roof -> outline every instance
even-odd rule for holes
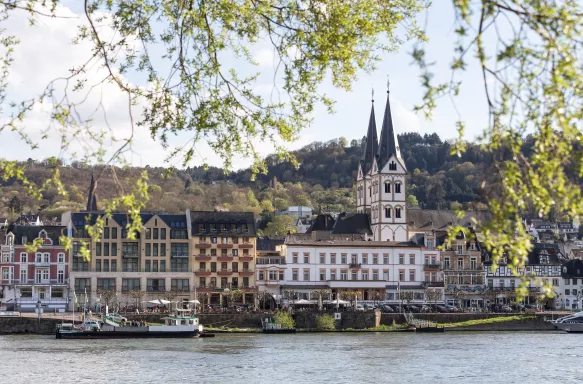
[[[370,222],[369,215],[365,213],[357,213],[351,214],[341,213],[336,221],[332,230],[332,234],[367,234],[372,235],[372,231],[370,226]]]
[[[377,157],[378,166],[379,170],[383,169],[388,161],[393,155],[399,160],[404,167],[405,163],[402,160],[397,136],[394,130],[392,118],[391,114],[389,93],[387,90],[387,98],[380,138]]]
[[[311,225],[307,230],[306,233],[310,233],[313,231],[332,231],[334,227],[336,221],[331,215],[327,214],[319,214],[314,220]]]
[[[209,224],[223,224],[236,225],[237,229],[236,234],[247,236],[255,236],[256,234],[255,220],[252,212],[237,212],[215,211],[194,211],[190,213],[192,226],[192,235],[213,233],[212,232]],[[204,224],[202,232],[198,224]],[[247,225],[247,231],[243,231],[243,225]]]
[[[35,239],[39,237],[39,233],[44,230],[47,234],[47,238],[51,239],[54,245],[60,245],[59,239],[61,235],[66,235],[65,231],[66,227],[62,226],[40,226],[18,225],[14,225],[7,231],[14,234],[15,238],[14,239],[14,244],[23,244],[23,240],[26,240],[25,244],[32,244]]]
[[[363,175],[369,172],[372,166],[373,160],[376,157],[378,149],[378,142],[376,124],[376,120],[374,110],[374,101],[373,99],[369,121],[366,138],[366,143],[364,151],[360,161],[362,168]]]
[[[570,260],[563,264],[562,273],[562,277],[569,278],[583,278],[583,261],[578,259],[573,259],[575,260]]]
[[[184,229],[188,229],[186,215],[184,214],[159,214],[158,216],[165,224],[171,228]]]
[[[566,260],[565,256],[561,253],[558,244],[540,243],[536,243],[530,252],[528,256],[528,265],[539,265],[560,264],[561,262]],[[547,263],[541,259],[545,256],[549,256],[549,262]]]
[[[385,241],[348,240],[316,240],[305,238],[306,239],[301,239],[296,236],[291,236],[286,238],[286,245],[291,246],[295,245],[310,246],[321,246],[332,247],[336,246],[343,247],[369,247],[392,248],[421,248],[421,246],[409,241],[407,242]]]
[[[466,211],[465,215],[462,219],[458,219],[455,211],[449,210],[430,210],[411,208],[407,210],[408,223],[409,231],[425,232],[435,230],[447,230],[447,228],[453,225],[461,225],[465,227],[472,225],[471,218],[475,218],[478,220],[484,220],[489,218],[489,213],[486,211]]]
[[[274,251],[276,250],[276,246],[285,244],[285,237],[273,237],[265,236],[263,237],[258,237],[257,240],[257,250],[270,251]]]

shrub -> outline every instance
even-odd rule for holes
[[[275,324],[279,324],[282,328],[294,328],[295,326],[295,322],[291,315],[288,313],[283,311],[279,311],[273,316],[273,320]]]
[[[332,315],[328,314],[322,314],[324,315],[317,316],[316,319],[316,329],[319,330],[325,331],[330,330],[335,330],[336,326],[334,317]]]

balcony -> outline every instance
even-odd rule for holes
[[[285,265],[286,261],[284,257],[275,257],[271,258],[257,258],[256,263],[258,265],[267,265],[271,264],[278,265]]]
[[[440,287],[444,287],[444,282],[442,281],[424,281],[423,283],[422,281],[422,286],[425,287],[435,288]]]
[[[361,263],[350,263],[349,266],[350,269],[360,269],[361,267]]]
[[[159,287],[148,286],[147,288],[147,292],[151,292],[154,293],[159,292],[157,293],[166,292],[165,287],[163,287],[157,286]]]
[[[63,280],[55,279],[42,279],[38,280],[34,279],[28,279],[26,280],[13,280],[13,283],[18,286],[19,285],[23,286],[26,285],[68,285],[69,281],[68,279]]]
[[[217,271],[218,275],[231,275],[232,273],[233,272],[229,269],[221,269]]]
[[[475,265],[459,265],[441,264],[440,269],[444,271],[482,271],[484,270],[483,266],[477,264]]]
[[[221,255],[217,257],[218,262],[219,261],[233,261],[234,259],[235,258],[231,255]]]
[[[441,264],[439,263],[425,263],[424,265],[424,269],[439,269],[441,268]]]
[[[240,276],[250,276],[254,274],[254,271],[250,269],[246,268],[243,268],[238,272]]]
[[[253,257],[248,255],[243,256],[239,257],[239,260],[243,262],[248,261],[253,261]]]
[[[188,253],[174,252],[172,252],[171,255],[172,258],[187,258],[189,257]]]
[[[200,254],[195,256],[195,260],[208,261],[210,261],[212,256],[204,254]]]
[[[198,291],[196,292],[211,292],[215,289],[208,285],[199,285],[194,288]]]
[[[267,286],[277,286],[281,285],[281,281],[279,280],[267,280],[263,283]]]
[[[208,276],[212,273],[210,269],[200,269],[196,271],[196,274],[200,276]]]
[[[34,267],[50,267],[51,264],[50,261],[35,261],[34,265],[36,266]]]
[[[248,249],[253,248],[253,244],[249,243],[241,243],[240,245],[239,243],[239,248],[244,249]]]
[[[218,247],[220,249],[224,249],[233,248],[233,244],[218,244],[217,248]]]
[[[200,249],[204,249],[211,248],[212,245],[209,243],[197,243],[199,244],[195,244],[195,248]]]

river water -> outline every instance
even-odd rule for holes
[[[230,383],[295,383],[495,383],[580,383],[583,379],[583,335],[548,332],[541,333],[511,332],[497,333],[474,333],[417,334],[411,333],[337,333],[282,335],[238,334],[219,334],[213,339],[119,340],[57,340],[48,336],[0,336],[0,382],[5,383]]]

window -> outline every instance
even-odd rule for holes
[[[403,270],[399,270],[399,281],[405,281],[405,271]]]
[[[59,253],[57,256],[57,260],[59,264],[63,264],[65,261],[65,254],[63,253]]]
[[[104,227],[103,230],[103,237],[104,239],[108,239],[110,238],[109,234],[110,235],[109,227]]]
[[[96,256],[102,256],[102,244],[98,242],[95,244]]]
[[[330,257],[330,263],[332,264],[336,264],[336,254],[331,254]]]
[[[115,291],[116,289],[116,279],[114,278],[98,278],[97,281],[97,289],[98,291],[105,290]]]
[[[232,251],[232,255],[234,256],[238,256],[238,251],[237,249],[233,249]]]
[[[158,272],[159,270],[158,266],[158,262],[159,261],[156,260],[152,261],[152,272]]]
[[[156,243],[153,243],[152,246],[152,256],[157,257],[159,254],[158,247],[160,246]]]
[[[505,284],[504,280],[499,280],[499,286],[500,288],[504,288]]]
[[[216,244],[217,242],[217,237],[211,237],[211,243]]]
[[[298,281],[298,272],[297,270],[293,270],[292,273],[292,280],[294,281]]]
[[[383,279],[384,281],[388,281],[389,279],[389,272],[387,271],[383,271]]]
[[[346,279],[347,281],[347,272],[345,271],[341,271],[341,280],[345,281]]]
[[[409,255],[409,264],[415,264],[415,255]]]
[[[555,286],[559,286],[559,279],[553,278],[552,281],[552,285]]]
[[[292,262],[295,264],[299,263],[298,262],[298,254],[296,253],[295,252],[292,256]]]
[[[573,285],[577,285],[577,279],[573,279],[572,282]]]
[[[166,228],[161,228],[160,231],[160,239],[162,240],[166,240]]]
[[[181,292],[189,292],[189,279],[171,279],[171,289],[172,291]]]
[[[400,183],[396,183],[395,186],[395,193],[401,193],[401,185]]]
[[[401,208],[395,208],[395,218],[401,218]]]
[[[565,295],[570,295],[570,289],[565,289]]]
[[[89,291],[91,290],[90,281],[92,280],[89,278],[77,278],[76,280],[75,278],[74,286],[75,292],[82,292],[86,290]]]
[[[399,257],[399,264],[404,264],[404,254],[400,254]]]
[[[122,279],[122,292],[136,291],[140,291],[140,280],[139,278],[125,279],[126,278]]]
[[[303,258],[304,265],[305,264],[309,264],[309,254],[304,253]]]
[[[239,272],[238,265],[238,263],[237,262],[233,262],[232,265],[232,272]]]
[[[166,255],[166,243],[160,243],[160,255],[161,257],[165,257]]]
[[[122,260],[122,271],[125,272],[138,272],[138,259],[127,259],[127,258]]]
[[[325,281],[326,279],[326,271],[324,270],[320,270],[319,273],[319,277],[320,281]]]
[[[319,257],[319,263],[321,264],[325,264],[325,254],[320,254]]]
[[[415,281],[415,270],[409,270],[409,281]]]
[[[154,228],[153,231],[153,239],[155,240],[159,239],[159,230],[158,228]]]
[[[64,270],[58,270],[57,273],[57,281],[59,284],[63,284],[64,282],[64,278],[65,274]]]
[[[378,281],[379,275],[378,277],[378,272],[377,270],[373,270],[372,275],[372,279],[376,281],[377,279]]]
[[[373,254],[372,260],[372,264],[376,265],[377,263],[378,265],[378,256],[377,254]]]
[[[396,171],[397,169],[396,163],[393,161],[392,160],[390,164],[389,162],[389,170],[391,170]]]
[[[366,271],[362,271],[361,277],[362,275],[362,280],[368,280],[368,272]]]
[[[356,281],[357,279],[357,272],[355,271],[354,270],[351,274],[351,280],[352,280]]]
[[[27,283],[27,269],[21,269],[20,272],[20,283]]]
[[[72,270],[75,271],[89,271],[89,264],[87,260],[82,256],[75,256],[73,260]]]
[[[146,228],[145,231],[145,237],[148,241],[149,240],[152,238],[151,228]]]
[[[258,276],[258,280],[262,281],[265,280],[265,276],[264,271],[259,271]]]
[[[104,261],[103,259],[103,272],[109,272],[109,260],[105,259]]]
[[[165,279],[147,279],[147,291],[150,292],[163,292],[166,290],[165,287]]]
[[[171,243],[171,256],[174,257],[183,257],[187,258],[188,256],[188,243]]]
[[[383,264],[389,264],[389,258],[388,254],[384,254],[383,257]]]
[[[303,280],[305,281],[309,281],[310,279],[309,272],[310,271],[306,269],[304,270],[303,271]]]
[[[214,249],[209,250],[211,251],[211,256],[216,256],[217,252],[216,251],[218,250]]]
[[[352,254],[351,257],[351,263],[353,264],[357,264],[358,262],[358,258],[357,254]]]
[[[565,283],[563,284],[568,285],[569,285],[570,281],[569,279],[565,279]]]
[[[151,262],[150,260],[146,260],[145,263],[145,272],[151,272]]]
[[[118,238],[117,233],[117,228],[113,227],[112,229],[111,227],[111,237],[112,239],[116,239]]]
[[[385,207],[385,218],[391,218],[391,208],[389,207]]]
[[[188,238],[187,233],[187,231],[183,229],[171,229],[170,232],[170,239],[186,239]]]
[[[336,270],[331,270],[330,273],[330,279],[332,280],[336,280]]]
[[[103,243],[103,256],[109,256],[110,254],[109,249],[110,251],[109,244],[109,243],[105,242],[107,243]],[[136,250],[136,256],[137,254],[137,248]]]
[[[26,253],[21,253],[20,256],[20,263],[27,263],[28,254]]]
[[[146,243],[145,246],[145,256],[151,256],[151,245],[150,243]]]
[[[221,240],[222,240],[221,243],[224,244],[228,244],[228,242],[227,237],[222,237]]]
[[[125,259],[125,257],[132,258],[137,258],[138,256],[138,243],[136,242],[124,242],[122,245],[122,255]]]
[[[457,268],[459,269],[463,269],[463,264],[464,266],[463,259],[464,258],[458,258],[457,261]]]
[[[391,186],[389,182],[386,182],[384,185],[385,193],[390,193],[391,191],[390,185]]]
[[[368,264],[368,256],[367,254],[363,254],[362,257],[362,264]]]
[[[111,272],[117,272],[117,260],[111,260]]]
[[[188,259],[186,258],[172,258],[171,261],[171,272],[188,272]]]
[[[346,264],[347,262],[347,255],[345,254],[341,254],[341,264]]]
[[[102,260],[98,259],[96,261],[96,272],[100,272],[102,271],[101,264],[102,266],[101,262],[101,261]]]

